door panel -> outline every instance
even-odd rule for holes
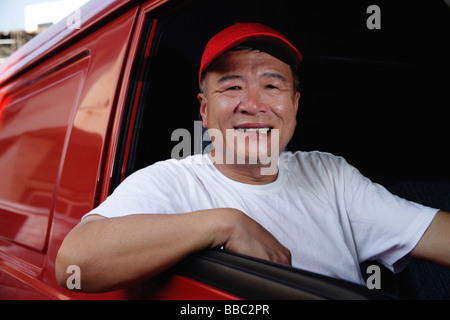
[[[2,182],[0,186],[0,236],[40,251],[44,248],[53,201],[60,161],[71,115],[77,102],[89,58],[84,55],[82,58],[55,70],[44,79],[40,79],[33,85],[24,84],[24,90],[19,90],[11,95],[11,103],[2,110],[2,127],[0,133],[0,172],[2,172]],[[30,93],[24,96],[24,91]]]

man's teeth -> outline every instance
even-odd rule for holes
[[[253,132],[261,134],[268,134],[266,133],[270,132],[271,128],[236,128],[237,131],[242,132]]]

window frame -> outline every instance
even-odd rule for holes
[[[371,298],[380,298],[376,295],[385,295],[381,292],[367,291],[368,289],[361,286],[348,283],[291,268],[284,267],[224,252],[207,251],[188,258],[176,267],[170,270],[166,274],[180,274],[221,288],[226,291],[235,293],[244,297],[266,297],[267,287],[260,287],[256,293],[261,295],[253,296],[253,293],[245,292],[246,287],[243,281],[227,281],[228,277],[233,277],[237,278],[241,275],[255,276],[253,269],[262,271],[256,276],[258,280],[268,281],[273,285],[282,286],[286,284],[286,279],[291,279],[285,290],[299,290],[299,294],[314,293],[315,297],[344,299],[346,294],[342,291],[334,295],[321,294],[313,290],[320,284],[336,288],[345,287],[344,291],[363,290],[362,295]],[[170,1],[155,9],[150,7],[145,13],[146,24],[151,21],[153,33],[142,29],[142,34],[139,40],[139,44],[131,75],[133,80],[127,93],[126,105],[120,131],[120,136],[114,163],[114,168],[109,189],[109,194],[127,176],[135,170],[136,151],[139,145],[137,137],[141,123],[144,105],[143,98],[146,93],[145,86],[139,86],[139,81],[143,79],[147,69],[149,60],[153,57],[153,52],[161,35],[158,29],[161,20],[179,8],[185,6],[184,3],[198,5],[199,1]],[[348,59],[338,56],[325,56],[311,49],[316,49],[323,45],[325,52],[329,49],[325,44],[318,43],[318,47],[314,47],[312,40],[309,55],[305,53],[304,57],[310,64],[300,68],[308,68],[321,66],[323,70],[328,69],[328,64],[336,68],[338,74],[349,66],[355,68],[359,65],[369,66],[369,70],[378,70],[380,66],[396,71],[400,74],[408,64],[397,61],[385,63],[374,59]],[[302,285],[305,278],[315,279],[312,286],[305,289]],[[308,99],[315,99],[317,92],[313,92],[319,82],[306,89],[313,93]],[[415,69],[431,70],[429,74],[434,74],[434,66],[423,66]],[[305,122],[305,111],[310,113],[314,110],[305,108],[301,120]],[[310,122],[315,114],[306,114]],[[216,270],[206,277],[206,270]],[[222,283],[214,277],[226,279],[225,283]],[[335,92],[331,91],[329,96],[334,97]],[[302,101],[307,102],[312,106],[314,101]],[[323,81],[321,77],[312,80]],[[316,125],[313,120],[309,125]],[[357,168],[362,168],[357,161]],[[205,271],[197,273],[196,269]],[[240,289],[232,288],[241,285]],[[343,146],[335,146],[339,149]],[[301,128],[304,123],[300,123]]]
[[[152,287],[152,282],[158,282],[162,278],[172,277],[176,275],[189,278],[246,299],[383,299],[387,296],[379,292],[371,291],[362,286],[344,281],[331,278],[293,268],[219,250],[208,250],[192,255],[174,267],[164,272],[160,275],[137,286]],[[158,49],[158,41],[161,37],[161,33],[158,15],[162,13],[173,9],[174,5],[165,5],[154,10],[144,9],[145,20],[142,25],[141,33],[132,68],[120,128],[113,168],[109,186],[109,195],[128,176],[136,170],[135,165],[137,154],[139,135],[142,125],[143,114],[148,93],[148,85],[144,80],[149,73],[150,61]]]

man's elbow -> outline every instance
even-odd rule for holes
[[[62,287],[76,292],[93,293],[101,291],[101,288],[97,288],[97,281],[91,281],[96,278],[90,273],[92,273],[93,257],[89,255],[89,250],[84,250],[69,236],[64,241],[59,250],[55,262],[55,275],[57,283]]]
[[[65,272],[63,269],[61,261],[60,263],[60,258],[57,256],[55,264],[55,277],[57,282],[61,287],[65,287],[66,281],[66,277]]]
[[[62,287],[66,289],[82,292],[81,281],[81,269],[80,265],[84,265],[81,260],[73,257],[76,253],[63,243],[58,252],[55,263],[55,275],[57,283]],[[76,259],[77,263],[73,264]]]
[[[58,253],[55,263],[55,275],[57,283],[64,288],[75,292],[88,293],[96,293],[106,291],[101,287],[99,287],[97,281],[89,280],[95,278],[90,275],[90,269],[89,264],[86,259],[89,257],[81,257],[75,253],[76,254],[70,254],[70,252],[65,251],[67,248],[61,247]]]
[[[63,251],[60,249],[56,258],[55,265],[55,276],[58,284],[62,287],[68,289],[67,286],[67,279],[69,276],[68,272],[67,274],[68,266],[66,262],[65,264],[65,259],[63,258],[64,254],[60,251]]]

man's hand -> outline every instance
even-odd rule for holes
[[[279,242],[275,237],[259,224],[237,209],[226,209],[225,215],[232,219],[230,221],[231,224],[227,233],[228,236],[223,244],[225,249],[229,251],[282,264],[291,265],[291,252]]]

